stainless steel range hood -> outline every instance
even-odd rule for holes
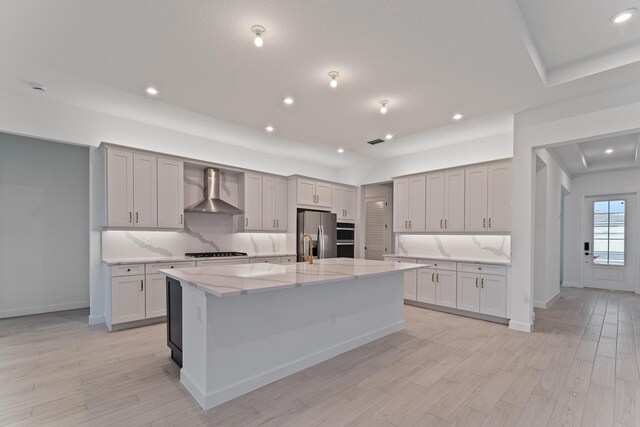
[[[204,199],[193,205],[186,208],[184,211],[210,213],[219,213],[235,215],[244,213],[244,211],[220,199],[220,187],[219,170],[212,168],[206,168],[204,172]]]

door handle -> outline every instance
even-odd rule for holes
[[[488,221],[488,227],[491,228],[491,218],[489,218]]]
[[[486,218],[483,218],[483,228],[486,228]]]
[[[439,283],[439,273],[436,273],[436,283]]]
[[[139,222],[139,218],[138,213],[137,211],[135,214],[136,219],[135,222],[137,223]]]
[[[449,220],[445,219],[444,224],[445,225],[445,229],[448,227],[447,222]]]
[[[476,288],[478,288],[478,280],[479,280],[476,276],[475,283]]]
[[[279,219],[276,219],[276,228],[279,228]]]
[[[411,229],[411,222],[413,221],[409,220],[409,229]]]
[[[180,223],[182,226],[183,222],[183,214],[181,214],[180,217]]]
[[[140,291],[142,292],[144,288],[143,286],[144,286],[143,282],[144,283],[142,279],[140,281]]]
[[[481,288],[484,288],[484,278],[482,278],[481,281]]]
[[[245,226],[248,226],[249,220],[248,222],[248,217],[246,217],[245,220]]]
[[[129,223],[133,222],[132,221],[132,212],[129,212]]]
[[[405,221],[405,229],[408,229],[408,221]]]
[[[440,223],[440,227],[442,230],[443,226],[443,221],[441,218]]]
[[[435,272],[432,272],[432,282],[436,283],[435,282]]]

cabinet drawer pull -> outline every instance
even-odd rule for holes
[[[129,223],[133,222],[132,221],[132,212],[129,212]]]
[[[140,291],[143,291],[144,287],[143,288],[144,284],[143,280],[140,280]]]
[[[183,214],[180,214],[180,223],[182,226],[183,222]]]
[[[136,221],[135,219],[136,224],[137,223],[139,222],[139,216],[137,211],[135,214]]]
[[[475,285],[477,289],[478,287],[478,280],[480,279],[476,278],[475,281]]]

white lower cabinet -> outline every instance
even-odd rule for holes
[[[476,312],[480,311],[480,286],[479,282],[480,278],[478,274],[461,272],[462,273],[458,273],[457,284],[457,309],[466,310]]]
[[[425,268],[419,270],[419,274],[417,290],[417,301],[448,307],[456,308],[456,273],[452,271],[433,269],[435,268]]]
[[[146,318],[157,317],[166,315],[166,275],[159,273],[157,274],[150,274],[146,276],[145,312]]]
[[[429,268],[424,268],[419,270],[418,274],[417,293],[417,301],[432,304],[436,304],[436,285],[435,278],[436,270]]]
[[[417,300],[418,271],[422,270],[412,270],[404,273],[404,299],[413,301]],[[388,261],[408,263],[417,263],[417,260],[413,259],[395,258],[387,257],[386,260]]]
[[[133,276],[114,277],[111,282],[112,288],[112,298],[111,321],[112,324],[141,320],[145,318],[145,294],[144,287],[145,275],[135,275]]]
[[[458,279],[457,304],[458,309],[466,310],[488,315],[505,318],[507,315],[507,280],[506,276],[464,272],[458,272]]]

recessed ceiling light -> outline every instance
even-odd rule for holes
[[[455,113],[452,118],[454,119],[452,120],[461,120],[464,116],[463,114],[459,113]]]
[[[44,85],[37,83],[31,83],[30,85],[32,89],[33,90],[37,92],[46,92],[46,88]]]
[[[638,10],[637,8],[631,8],[623,10],[617,13],[611,17],[611,21],[616,24],[620,24],[625,22],[629,20]]]
[[[265,127],[265,130],[270,133],[274,131],[274,127],[270,125],[269,125]]]
[[[385,137],[386,140],[390,140],[393,139],[393,135],[391,134],[387,134]]]
[[[266,29],[262,26],[258,25],[251,26],[251,30],[255,35],[254,43],[256,47],[262,47],[263,43],[262,34],[266,33]]]
[[[614,150],[610,148],[608,149],[606,149],[605,152],[606,154],[610,154],[613,153]]]
[[[337,151],[339,153],[344,153],[344,149],[342,148],[338,148]]]
[[[331,77],[330,85],[332,88],[336,88],[338,84],[337,78],[339,77],[340,73],[336,71],[332,71],[327,74]]]
[[[290,105],[294,103],[294,99],[291,97],[285,97],[283,101],[285,104]]]
[[[380,111],[381,114],[386,114],[388,110],[387,106],[388,102],[388,100],[382,100],[378,102],[381,106]]]
[[[158,94],[159,93],[157,89],[154,87],[150,86],[146,88],[147,95],[148,94],[154,96]]]

